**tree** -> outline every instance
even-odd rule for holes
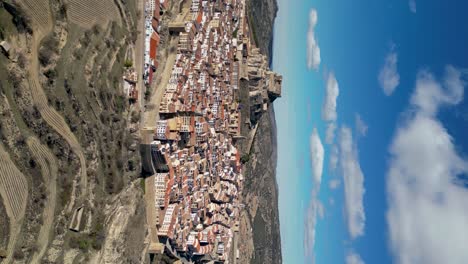
[[[249,162],[250,158],[250,154],[245,154],[241,157],[241,161],[243,165],[244,164],[248,162]]]
[[[126,61],[125,59],[124,66],[125,68],[129,68],[133,66],[133,62],[132,61],[127,59]]]

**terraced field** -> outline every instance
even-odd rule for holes
[[[49,106],[45,94],[36,78],[30,78],[29,83],[34,100],[34,103],[37,107],[43,119],[58,133],[64,138],[78,157],[80,161],[80,179],[82,195],[86,195],[87,185],[86,162],[84,154],[78,141],[75,136],[70,130],[67,124],[61,115],[53,108]],[[72,203],[69,207],[73,207]],[[37,74],[37,70],[35,73]],[[36,62],[37,64],[37,57]]]
[[[7,213],[11,217],[16,220],[20,219],[22,216],[26,202],[27,194],[27,182],[25,178],[15,165],[11,160],[8,154],[4,151],[3,147],[0,147],[0,192],[3,198],[6,205]]]
[[[65,139],[79,159],[80,163],[80,173],[81,195],[85,198],[87,191],[87,184],[86,161],[81,147],[75,136],[71,131],[64,119],[53,107],[49,106],[47,98],[44,91],[41,86],[39,79],[39,72],[38,51],[41,41],[52,29],[52,19],[50,16],[50,10],[48,0],[24,0],[23,4],[27,8],[26,12],[31,15],[34,27],[33,30],[33,37],[31,45],[31,63],[29,67],[29,78],[28,80],[32,95],[34,105],[37,107],[43,119],[59,134]],[[74,198],[72,194],[72,199],[69,207],[70,211],[74,204]]]
[[[40,30],[43,31],[51,27],[52,23],[51,13],[50,15],[49,0],[22,0],[20,1],[25,8],[25,9],[30,16],[36,30]]]
[[[35,159],[41,167],[41,174],[46,185],[48,194],[43,214],[43,222],[37,240],[38,249],[39,251],[35,253],[31,262],[32,264],[39,263],[47,248],[54,218],[55,209],[57,193],[57,182],[56,184],[58,169],[57,162],[48,148],[40,143],[36,138],[31,137],[27,139],[27,143]]]
[[[11,159],[9,155],[0,144],[0,194],[3,199],[7,214],[10,220],[10,237],[7,250],[8,256],[6,263],[12,258],[14,247],[25,209],[28,195],[28,190],[27,181],[23,174],[20,172]]]
[[[118,8],[116,6],[112,0],[102,0],[98,1],[92,0],[70,0],[68,14],[70,21],[84,28],[92,28],[96,23],[102,27],[106,27],[109,21],[115,21],[121,24],[121,20]]]

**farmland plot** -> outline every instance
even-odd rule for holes
[[[31,137],[27,139],[27,143],[34,157],[38,162],[41,169],[41,173],[45,183],[46,183],[48,195],[44,210],[43,219],[43,224],[41,227],[37,241],[39,251],[35,253],[31,263],[35,264],[39,262],[46,251],[49,241],[49,237],[53,223],[56,202],[57,190],[57,184],[56,184],[58,169],[57,163],[53,155],[48,148],[40,143],[36,138]]]
[[[31,16],[31,20],[33,23],[35,28],[41,31],[44,31],[52,25],[52,18],[51,18],[49,2],[48,0],[24,0],[20,1],[25,8],[27,13]]]
[[[23,174],[20,172],[11,159],[9,155],[0,144],[0,195],[2,196],[5,208],[10,221],[10,236],[7,253],[7,261],[12,258],[14,246],[16,242],[16,238],[20,229],[22,217],[23,218],[28,196],[28,190],[27,181]]]
[[[98,1],[92,0],[70,0],[69,5],[68,14],[70,21],[84,28],[90,29],[95,24],[105,28],[109,21],[115,21],[121,25],[121,21],[120,14],[118,9],[112,0],[102,0]]]

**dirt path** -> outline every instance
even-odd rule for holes
[[[47,186],[47,193],[48,193],[43,214],[43,222],[37,239],[37,243],[39,251],[34,254],[31,263],[34,264],[39,263],[46,251],[48,245],[55,212],[57,189],[56,178],[57,180],[58,167],[55,158],[48,148],[40,143],[36,138],[31,137],[27,139],[27,143],[35,159],[39,164],[41,168],[41,173],[46,186]]]
[[[10,220],[10,233],[7,251],[7,257],[5,263],[10,263],[13,258],[13,254],[16,243],[17,237],[21,228],[26,206],[28,194],[28,188],[27,181],[24,175],[20,172],[11,159],[8,153],[4,149],[0,143],[0,195],[2,196],[7,214]]]

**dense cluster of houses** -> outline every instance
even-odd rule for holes
[[[169,0],[147,0],[145,8],[145,41],[144,64],[144,70],[143,77],[145,84],[149,84],[152,82],[153,74],[158,66],[158,62],[156,57],[158,52],[158,48],[160,43],[160,37],[159,33],[160,29],[161,16],[166,9],[167,11]]]
[[[227,263],[234,249],[233,238],[238,228],[241,207],[240,196],[244,180],[241,171],[240,153],[235,146],[235,141],[240,135],[241,121],[240,106],[235,94],[239,87],[240,63],[245,62],[250,39],[243,35],[246,29],[244,0],[191,0],[189,19],[182,24],[169,25],[170,30],[176,31],[179,36],[176,59],[169,81],[166,86],[159,111],[160,118],[152,132],[151,153],[152,161],[155,166],[155,174],[151,176],[154,194],[154,204],[157,214],[157,234],[159,241],[170,247],[172,251],[187,259],[203,258]]]

